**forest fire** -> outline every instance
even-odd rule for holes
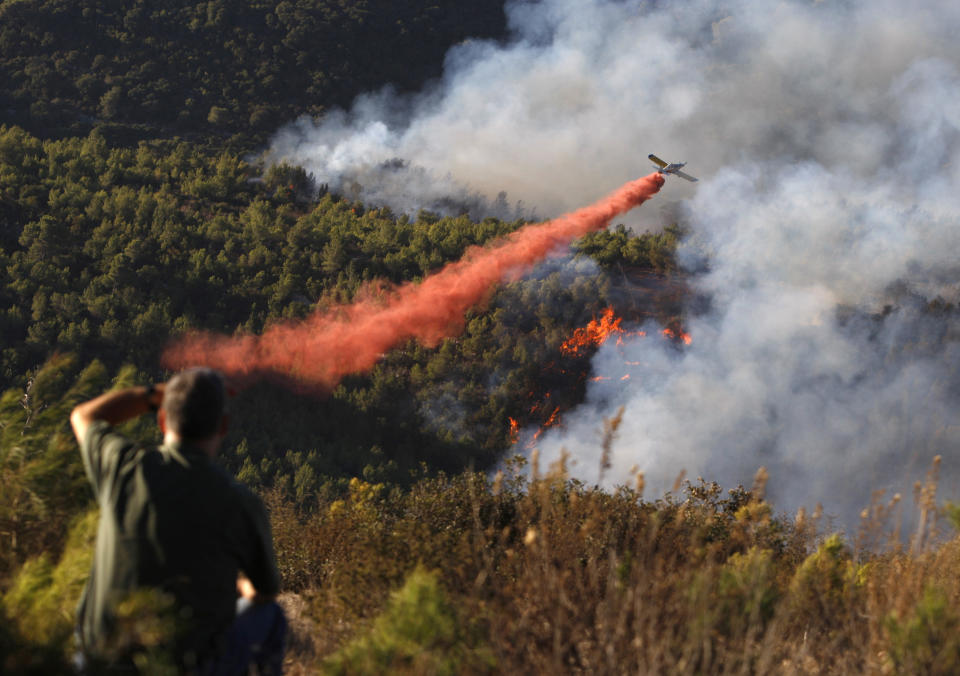
[[[560,345],[559,350],[564,357],[575,359],[586,356],[591,349],[600,347],[615,335],[617,348],[626,347],[626,338],[647,336],[643,330],[629,331],[622,327],[623,317],[617,316],[615,309],[611,306],[604,309],[599,318],[595,317],[582,327],[574,329],[572,335]],[[560,425],[561,406],[554,405],[550,416],[540,424],[524,446],[531,450],[547,429]],[[660,333],[665,339],[685,345],[692,344],[692,337],[681,329],[677,320],[673,320]],[[545,413],[553,393],[548,391],[542,395],[542,400],[531,405],[528,410],[528,419],[536,416],[538,412]],[[621,382],[631,381],[634,375],[629,368],[644,366],[644,361],[623,359],[623,364],[628,370],[617,379]],[[576,382],[601,383],[611,381],[611,376],[601,375],[588,377],[589,371],[585,368]],[[520,422],[513,418],[509,418],[510,429],[509,436],[511,444],[516,444],[520,436]],[[557,367],[556,362],[552,361],[544,365],[544,370],[567,374],[566,370]],[[532,399],[536,394],[532,391],[527,396]],[[557,401],[565,399],[558,396]]]

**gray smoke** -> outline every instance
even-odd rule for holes
[[[646,153],[690,162],[686,170],[702,179],[694,186],[671,178],[657,200],[683,199],[682,217],[691,232],[680,253],[682,261],[702,271],[693,283],[710,301],[708,311],[686,319],[693,343],[683,348],[654,337],[659,327],[621,347],[605,344],[593,362],[594,375],[607,378],[590,386],[586,403],[540,441],[542,463],[568,450],[585,480],[597,480],[601,423],[623,404],[625,415],[605,482],[629,484],[634,464],[645,472],[651,495],[667,490],[680,470],[726,484],[749,483],[758,466],[768,466],[775,505],[787,509],[819,502],[849,525],[877,488],[909,494],[936,454],[944,455],[941,495],[956,497],[960,470],[960,372],[960,316],[952,306],[960,296],[960,48],[960,4],[931,0],[906,3],[887,0],[678,2],[579,0],[508,3],[512,39],[506,46],[472,41],[449,52],[443,79],[430,91],[403,101],[388,91],[361,98],[352,109],[316,122],[302,120],[279,133],[270,156],[301,164],[335,189],[403,211],[467,202],[473,215],[516,213],[516,201],[546,217],[575,208],[650,170]],[[659,223],[657,209],[639,209],[633,223],[643,229]]]

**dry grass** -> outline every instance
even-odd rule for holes
[[[863,528],[853,541],[820,532],[818,514],[777,519],[763,497],[764,475],[751,490],[723,491],[712,483],[685,484],[681,492],[650,503],[630,488],[611,494],[566,479],[561,466],[547,476],[486,477],[472,474],[423,480],[408,491],[386,495],[382,488],[355,481],[347,498],[299,514],[278,495],[271,496],[278,552],[299,605],[289,663],[304,673],[338,664],[337,673],[409,671],[398,655],[344,671],[343,650],[359,637],[372,646],[386,627],[382,618],[391,596],[419,565],[436,575],[445,602],[455,609],[456,634],[466,643],[464,655],[489,655],[493,659],[465,661],[454,672],[539,673],[956,673],[960,668],[960,580],[960,540],[937,532],[934,474],[920,490],[920,526],[905,546],[896,536],[895,505],[878,503],[866,513]],[[436,664],[449,664],[450,646]]]

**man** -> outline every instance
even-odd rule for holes
[[[69,417],[101,512],[92,571],[78,611],[80,648],[93,668],[109,664],[142,667],[146,653],[159,647],[169,653],[180,670],[202,674],[245,673],[251,658],[266,672],[280,672],[286,622],[274,599],[280,583],[267,516],[261,501],[212,462],[228,427],[224,381],[217,371],[199,368],[184,370],[165,384],[114,390],[77,406]],[[164,439],[161,447],[142,446],[115,431],[112,426],[154,410]]]

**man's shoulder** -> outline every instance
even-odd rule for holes
[[[105,421],[101,420],[94,421],[86,428],[85,433],[80,445],[82,450],[87,452],[100,450],[109,445],[121,447],[134,446],[135,442],[127,436],[119,432],[111,425]]]
[[[81,453],[88,478],[96,491],[100,485],[106,482],[116,481],[119,476],[124,473],[124,468],[138,462],[143,453],[146,449],[141,443],[119,432],[105,421],[94,421],[87,428],[80,444]]]

